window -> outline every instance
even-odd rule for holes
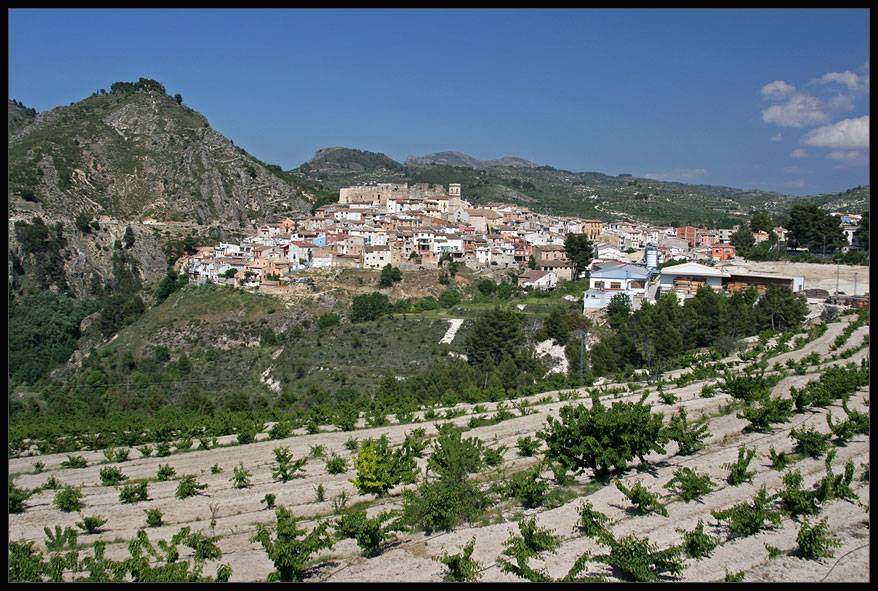
[[[621,289],[621,282],[611,282],[610,287],[612,289]]]
[[[599,289],[603,289],[604,287],[604,282],[602,281],[596,281],[595,284],[595,288]]]

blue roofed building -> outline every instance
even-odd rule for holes
[[[590,288],[584,293],[583,304],[584,311],[605,308],[616,294],[622,293],[627,294],[633,303],[642,299],[646,292],[651,272],[644,266],[631,264],[610,264],[590,271]]]

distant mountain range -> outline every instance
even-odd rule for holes
[[[528,160],[519,157],[511,156],[505,156],[501,158],[493,160],[480,160],[464,153],[460,152],[449,151],[429,154],[422,156],[409,156],[405,163],[409,165],[439,165],[476,168],[486,168],[503,167],[536,168],[538,165]]]

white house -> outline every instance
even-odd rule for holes
[[[645,266],[626,264],[608,264],[590,272],[590,287],[585,293],[583,299],[583,310],[604,308],[608,305],[613,296],[619,293],[624,293],[628,295],[632,302],[638,297],[645,295],[650,274]]]
[[[544,290],[554,289],[557,284],[557,277],[553,271],[548,271],[530,270],[520,275],[518,282],[519,287],[527,289],[537,289]]]

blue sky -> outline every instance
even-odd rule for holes
[[[345,146],[383,152],[400,161],[409,155],[456,149],[486,159],[512,154],[573,171],[594,171],[803,194],[839,191],[868,182],[869,10],[408,10],[11,10],[9,21],[10,97],[41,110],[72,103],[119,80],[156,79],[206,117],[215,128],[263,160],[291,169],[310,158],[320,147]]]

